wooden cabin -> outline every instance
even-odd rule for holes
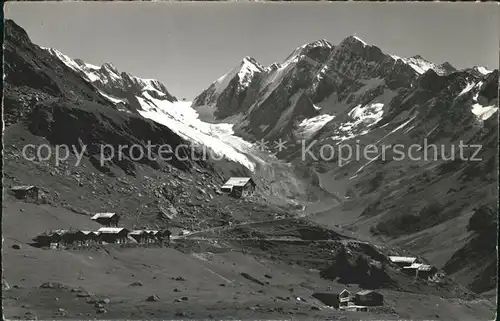
[[[118,222],[119,224],[120,217],[118,214],[114,213],[96,213],[91,219],[106,227],[118,227]]]

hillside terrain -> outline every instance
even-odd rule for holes
[[[493,317],[496,305],[485,293],[492,290],[496,281],[496,183],[495,179],[497,130],[498,70],[484,74],[478,68],[458,72],[450,64],[434,65],[420,57],[402,58],[389,56],[351,36],[337,47],[320,40],[297,49],[282,63],[265,68],[249,57],[199,95],[191,105],[177,100],[162,83],[118,71],[110,62],[99,67],[32,43],[25,31],[11,20],[5,22],[4,96],[3,203],[2,227],[3,245],[2,301],[5,319],[199,319],[396,320],[405,319],[484,320]],[[349,144],[416,142],[426,134],[434,142],[481,144],[481,162],[441,161],[434,162],[354,161],[340,167],[334,160],[300,160],[300,141],[327,140]],[[57,250],[35,247],[33,237],[54,229],[95,230],[102,226],[90,219],[96,212],[120,212],[120,225],[128,229],[168,229],[173,232],[169,246],[112,244]],[[384,295],[384,305],[364,312],[333,309],[314,297],[316,293],[339,292],[345,288],[354,293],[363,289],[375,289]],[[422,262],[435,265],[440,271],[432,279],[419,279],[405,273],[388,258],[393,255],[416,256]],[[235,199],[221,192],[220,187],[231,176],[251,176],[257,185],[254,195]],[[254,140],[289,139],[289,149],[276,153],[255,146]],[[39,188],[40,198],[35,201],[14,197],[12,186],[33,185]],[[148,158],[137,151],[148,150],[148,145],[169,145],[178,157],[164,158],[155,147]],[[108,154],[121,148],[121,157]],[[56,150],[68,157],[57,159]],[[423,129],[438,124],[430,133]]]

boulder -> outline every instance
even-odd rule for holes
[[[150,296],[145,300],[150,302],[157,301],[159,300],[159,297],[155,295],[152,295]]]

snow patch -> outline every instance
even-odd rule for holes
[[[328,114],[324,114],[309,119],[305,119],[298,125],[296,130],[295,135],[298,139],[307,139],[311,137],[322,128],[330,121],[336,117]]]

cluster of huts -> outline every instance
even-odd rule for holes
[[[91,219],[105,226],[96,231],[82,230],[55,230],[41,234],[34,238],[35,243],[40,247],[60,248],[67,246],[88,246],[102,244],[124,244],[128,243],[143,244],[151,244],[156,243],[160,244],[170,241],[171,232],[167,229],[161,230],[152,230],[148,229],[138,230],[129,230],[123,227],[118,227],[118,223],[120,218],[118,214],[114,213],[97,213]]]
[[[374,307],[383,305],[383,296],[380,292],[372,290],[363,290],[353,294],[345,288],[339,293],[316,293],[312,296],[319,300],[323,303],[334,308],[347,311],[368,311],[368,307]]]
[[[393,263],[400,267],[402,271],[409,275],[413,275],[417,278],[427,279],[437,273],[437,268],[431,265],[426,264],[418,262],[418,259],[415,257],[393,256],[389,256],[389,260]]]

